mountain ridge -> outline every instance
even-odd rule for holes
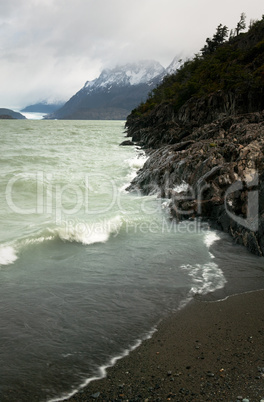
[[[63,107],[45,117],[47,119],[116,119],[125,120],[131,110],[146,99],[150,91],[158,85],[167,74],[167,70],[158,62],[150,60],[143,60],[143,61],[121,65],[115,67],[111,69],[104,69],[99,76],[99,77],[91,81],[87,81],[81,89],[67,101]]]

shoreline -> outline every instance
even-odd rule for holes
[[[182,309],[165,318],[158,326],[152,337],[144,341],[126,356],[117,361],[115,365],[106,369],[107,376],[91,382],[72,397],[64,400],[75,401],[164,401],[168,400],[183,401],[237,401],[239,396],[255,402],[264,399],[264,318],[263,310],[264,300],[264,290],[254,290],[246,293],[231,295],[224,299],[217,301],[211,301],[195,298]]]

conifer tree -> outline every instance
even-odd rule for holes
[[[201,50],[202,54],[204,55],[213,53],[219,45],[221,45],[225,40],[228,34],[228,30],[227,26],[223,26],[222,24],[219,24],[214,35],[212,39],[208,38],[206,40],[206,44]]]
[[[240,17],[240,21],[237,24],[236,30],[236,34],[239,35],[240,32],[246,28],[246,24],[245,19],[246,21],[246,17],[245,13],[242,13]]]

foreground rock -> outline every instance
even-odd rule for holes
[[[191,219],[201,216],[212,221],[215,227],[231,234],[237,242],[244,245],[252,252],[260,256],[264,256],[264,112],[241,113],[242,109],[238,107],[239,103],[236,99],[232,100],[233,108],[229,108],[231,99],[218,93],[213,98],[208,97],[198,102],[189,102],[175,115],[170,105],[161,105],[144,120],[140,119],[127,120],[128,135],[135,141],[144,146],[149,157],[145,164],[129,187],[130,191],[139,190],[146,194],[157,193],[160,197],[169,198],[171,215],[177,219]],[[215,109],[208,108],[210,101]]]
[[[120,142],[120,146],[134,146],[135,145],[134,142],[133,142],[129,140],[127,140],[123,141],[121,144]]]

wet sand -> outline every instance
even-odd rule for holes
[[[108,369],[106,378],[92,382],[68,400],[73,401],[169,401],[234,401],[247,399],[253,402],[264,400],[264,291],[255,291],[233,296],[221,301],[213,302],[196,299],[191,302],[183,309],[175,313],[161,322],[152,338],[145,341],[136,349],[127,356],[117,362],[115,366]]]

